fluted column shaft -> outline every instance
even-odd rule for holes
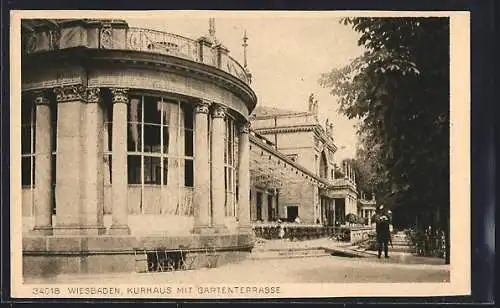
[[[130,230],[128,224],[128,214],[127,195],[128,191],[127,158],[127,118],[128,90],[121,88],[111,88],[113,108],[112,131],[112,201],[112,225],[109,231],[110,234],[129,234]]]

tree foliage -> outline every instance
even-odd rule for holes
[[[404,225],[413,224],[417,216],[420,223],[446,228],[449,207],[449,18],[346,18],[341,21],[350,26],[360,34],[358,44],[365,48],[365,53],[346,66],[323,74],[320,79],[320,85],[331,89],[331,94],[338,98],[341,112],[348,117],[360,119],[358,131],[360,145],[355,162],[360,188],[376,190],[377,199],[393,209],[395,222]]]

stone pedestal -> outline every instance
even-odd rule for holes
[[[51,179],[52,173],[52,151],[51,122],[50,101],[45,97],[44,93],[38,93],[35,99],[36,109],[36,123],[35,134],[36,138],[35,151],[36,155],[35,172],[35,222],[33,231],[35,234],[46,235],[52,234],[52,183]]]
[[[195,109],[195,148],[196,152],[194,156],[194,164],[196,172],[194,178],[194,214],[195,218],[193,232],[196,233],[208,233],[212,231],[210,228],[211,223],[210,218],[210,174],[209,159],[210,155],[208,141],[208,124],[209,102],[200,102]]]
[[[112,223],[109,234],[129,234],[130,230],[128,223],[128,209],[127,200],[128,186],[127,163],[127,106],[128,102],[127,89],[116,88],[111,90],[112,94],[113,111],[112,134],[113,138],[112,143],[112,212]]]
[[[224,121],[226,110],[224,106],[216,105],[212,113],[212,125],[211,148],[211,190],[212,212],[212,218],[213,226],[217,232],[222,232],[227,230],[225,223],[225,195],[224,172],[224,153],[225,147],[224,143],[225,125],[225,121]]]

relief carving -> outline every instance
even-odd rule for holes
[[[226,113],[227,108],[221,105],[215,105],[215,107],[212,114],[212,118],[224,118]]]
[[[73,85],[69,86],[63,86],[55,88],[54,89],[54,93],[56,94],[56,98],[58,102],[65,102],[81,100],[85,100],[85,96],[86,88],[82,85]]]
[[[203,101],[198,103],[197,103],[195,108],[195,112],[198,113],[202,113],[207,114],[209,113],[209,109],[210,103],[207,101]]]
[[[109,23],[104,23],[100,31],[100,47],[104,49],[112,49],[113,47],[113,29]]]
[[[96,103],[100,102],[100,88],[87,88],[86,93],[87,102],[90,103]]]
[[[112,102],[115,103],[127,103],[128,101],[128,89],[126,88],[113,88],[111,89],[112,97]]]

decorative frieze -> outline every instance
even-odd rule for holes
[[[227,108],[221,105],[216,104],[213,110],[212,114],[212,118],[224,118],[226,114]]]
[[[66,102],[82,100],[86,100],[85,94],[87,88],[82,85],[72,85],[70,86],[63,86],[54,88],[54,93],[56,94],[56,98],[59,103]]]
[[[206,101],[202,101],[198,103],[197,103],[195,108],[195,112],[197,113],[201,113],[208,114],[209,112],[210,102]]]
[[[111,89],[112,97],[112,102],[115,103],[128,103],[128,89],[126,88],[113,88]]]

